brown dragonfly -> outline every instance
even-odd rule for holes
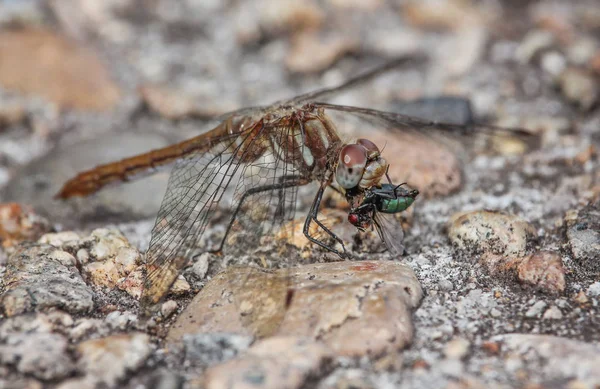
[[[152,173],[162,166],[174,164],[167,187],[152,233],[150,245],[146,254],[147,272],[141,303],[143,311],[159,302],[187,264],[208,226],[223,218],[216,208],[227,199],[231,204],[225,231],[219,244],[207,251],[221,251],[229,235],[243,231],[253,237],[246,242],[257,242],[259,237],[275,232],[285,223],[293,219],[299,187],[316,181],[318,188],[303,225],[303,233],[309,241],[342,257],[349,256],[344,242],[319,219],[319,211],[325,189],[332,187],[344,195],[352,209],[364,209],[365,194],[369,195],[372,204],[381,193],[394,194],[395,190],[377,190],[386,179],[388,164],[375,144],[365,138],[348,143],[343,141],[330,114],[336,112],[354,116],[396,130],[423,133],[471,134],[474,127],[433,122],[395,113],[326,103],[322,101],[393,68],[421,63],[422,57],[406,57],[388,63],[336,87],[309,93],[265,107],[246,108],[223,115],[219,124],[204,134],[171,146],[97,167],[82,173],[67,182],[57,196],[64,199],[75,196],[87,196],[110,184],[132,180],[144,174]],[[379,232],[385,244],[392,251],[402,253],[401,233]],[[377,224],[377,220],[367,220],[376,214],[362,212],[361,225]],[[476,126],[477,130],[506,131],[524,134],[522,130],[509,130],[486,126]],[[326,240],[312,234],[314,223]],[[351,220],[358,212],[351,213]],[[391,188],[392,182],[384,184]]]

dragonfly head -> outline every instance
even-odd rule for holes
[[[355,143],[346,145],[341,149],[338,160],[335,176],[337,183],[346,190],[351,190],[357,188],[363,189],[368,189],[373,186],[378,185],[381,178],[387,170],[388,163],[381,157],[381,153],[378,147],[372,142],[366,139],[358,139]]]

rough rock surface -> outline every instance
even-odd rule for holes
[[[290,285],[284,273],[245,273],[243,269],[224,274],[211,281],[190,303],[177,322],[172,325],[168,338],[168,342],[179,342],[184,334],[196,331],[206,332],[221,331],[262,336],[276,334],[285,336],[290,335],[318,339],[338,355],[355,356],[367,354],[378,355],[388,351],[406,347],[411,341],[413,330],[410,312],[417,307],[422,297],[422,288],[411,269],[397,262],[369,261],[360,263],[344,262],[310,265],[292,269]],[[226,297],[233,292],[233,298]]]
[[[12,316],[34,310],[42,310],[55,307],[74,313],[85,313],[91,311],[94,306],[93,299],[93,293],[89,286],[85,284],[75,265],[74,258],[69,254],[49,245],[35,245],[31,244],[22,246],[8,258],[7,269],[3,280],[7,290],[2,295],[2,302],[6,316]]]

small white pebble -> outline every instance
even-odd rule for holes
[[[546,307],[547,306],[546,302],[542,301],[537,301],[533,306],[529,308],[529,309],[525,314],[526,317],[531,318],[539,316]]]
[[[178,307],[177,303],[173,300],[168,300],[161,305],[161,313],[164,318],[168,318],[169,317],[176,311]]]
[[[85,249],[81,249],[76,252],[77,258],[81,264],[87,264],[89,261],[89,254],[87,250]]]
[[[599,281],[590,285],[587,290],[587,295],[594,297],[596,297],[600,296],[600,281]]]
[[[562,319],[563,315],[559,308],[555,306],[551,306],[551,307],[547,309],[542,318],[546,320],[555,320]]]
[[[443,279],[438,282],[438,286],[441,291],[449,291],[453,290],[454,287],[452,282],[446,279]]]
[[[456,338],[447,343],[445,347],[444,353],[447,358],[454,359],[460,359],[467,355],[470,345],[469,341],[463,338]]]

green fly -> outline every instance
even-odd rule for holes
[[[404,251],[403,240],[404,234],[401,225],[394,219],[393,215],[407,209],[412,205],[419,193],[418,190],[408,190],[402,187],[405,184],[396,185],[389,183],[367,190],[361,203],[356,207],[350,210],[348,217],[349,222],[362,231],[375,226],[381,238],[390,252],[395,255],[401,255]]]

